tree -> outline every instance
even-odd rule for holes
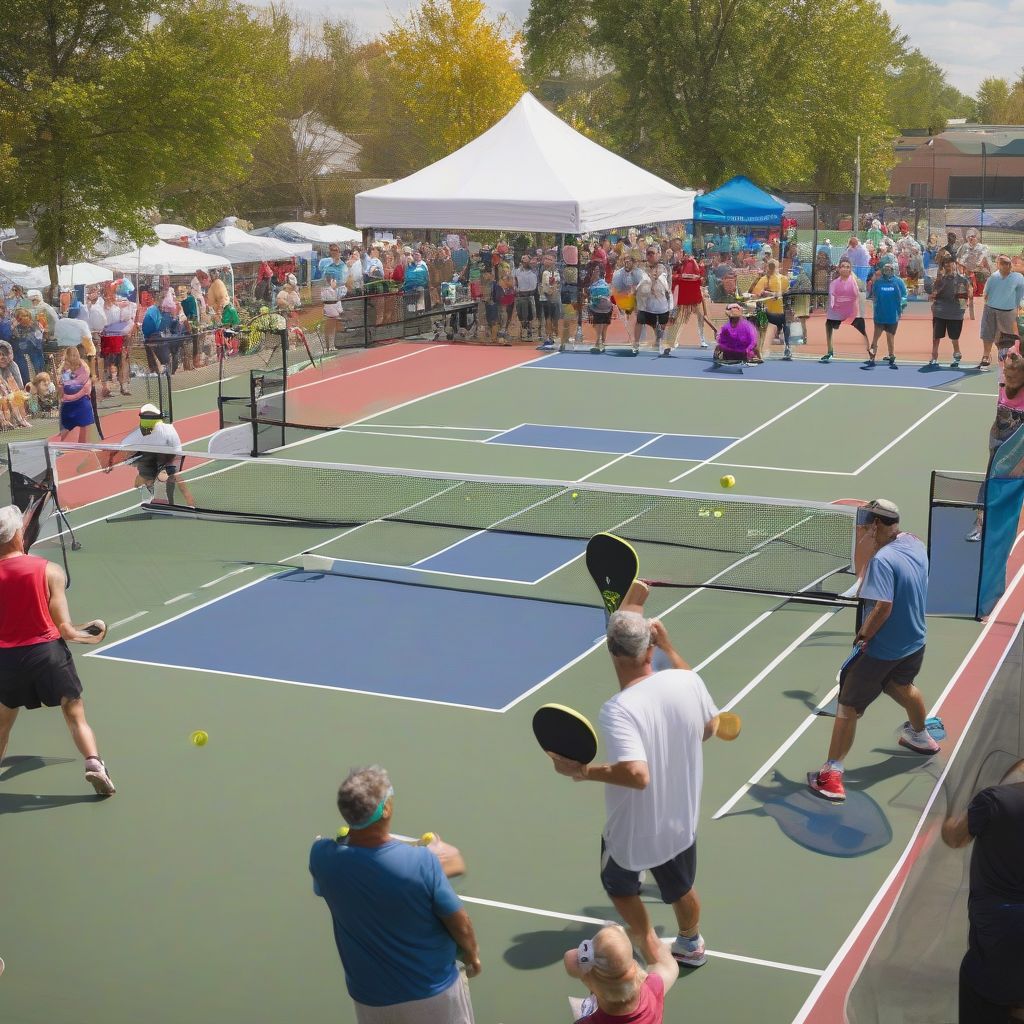
[[[1011,91],[1010,84],[1004,79],[989,76],[980,83],[976,100],[979,123],[988,124],[1006,124]]]
[[[604,96],[619,96],[613,109],[600,101],[605,144],[665,177],[683,184],[713,186],[740,172],[768,186],[811,182],[829,188],[850,188],[857,137],[861,136],[865,184],[882,182],[892,156],[885,76],[866,71],[860,55],[870,53],[874,65],[888,70],[901,53],[902,39],[876,0],[764,0],[756,6],[736,0],[636,0],[625,8],[612,0],[579,0],[569,12],[559,0],[533,0],[526,26],[527,73],[543,82],[547,94],[555,81],[580,79],[582,68],[596,69]],[[593,106],[578,95],[568,96],[558,108],[572,111]]]
[[[466,144],[504,116],[526,91],[520,72],[518,53],[521,40],[504,15],[488,19],[483,0],[424,0],[399,20],[393,18],[391,29],[380,38],[381,48],[386,64],[378,81],[385,108],[389,104],[401,111],[427,162],[435,160]]]
[[[0,137],[10,140],[10,161],[0,163],[0,222],[29,217],[36,228],[35,254],[50,267],[51,284],[56,287],[58,263],[88,256],[106,227],[125,239],[142,241],[152,237],[145,211],[158,207],[174,215],[197,217],[219,213],[226,188],[246,175],[252,148],[275,105],[271,75],[274,40],[241,6],[222,0],[4,0],[8,24],[15,27],[0,51]]]
[[[942,69],[917,49],[912,49],[902,55],[892,72],[889,94],[889,110],[892,123],[902,129],[925,129],[937,134],[945,128],[950,118],[971,116],[974,112],[974,102],[949,84]]]

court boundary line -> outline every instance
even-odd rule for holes
[[[593,373],[636,378],[651,377],[662,380],[682,380],[705,381],[715,383],[731,383],[736,381],[789,386],[814,387],[814,382],[796,381],[779,381],[739,375],[726,377],[713,375],[692,376],[680,374],[667,374],[663,375],[651,372],[640,373],[607,369],[587,369],[570,367],[535,365],[552,356],[548,355],[521,365],[516,368],[528,368],[550,372]],[[943,385],[924,386],[872,383],[857,383],[838,381],[827,381],[824,386],[868,388],[872,389],[889,388],[894,390],[933,391],[937,392],[955,382],[949,382]],[[954,394],[974,396],[993,400],[996,395],[983,392],[958,391]]]
[[[411,565],[398,565],[391,563],[383,563],[350,558],[328,556],[335,562],[372,568],[389,569],[464,579],[529,586],[535,586],[548,576],[576,560],[579,556],[558,566],[539,579],[526,580],[487,576],[425,568],[419,567],[421,562],[437,557],[449,549],[451,545],[436,553],[428,555]],[[303,571],[315,573],[321,570],[298,567]],[[341,571],[329,570],[338,575],[349,576],[350,574]],[[282,568],[287,569],[287,565],[283,563]],[[392,582],[384,578],[383,582]],[[352,578],[363,578],[353,575]],[[509,596],[498,594],[494,596]]]
[[[1019,623],[1011,632],[969,716],[948,760],[934,786],[902,853],[837,951],[793,1020],[793,1024],[805,1024],[818,1009],[818,1004],[833,978],[865,935],[865,930],[881,905],[890,897],[892,903],[862,951],[856,954],[859,958],[853,978],[841,995],[844,1006],[897,903],[907,876],[921,854],[922,832],[928,815],[999,671],[1006,659],[1020,627]],[[929,713],[934,714],[943,704],[988,639],[1004,608],[1011,600],[1018,597],[1018,590],[1024,577],[1024,566],[1022,564],[987,619],[982,629]],[[1011,551],[1011,556],[1024,536],[1024,530],[1017,535]]]

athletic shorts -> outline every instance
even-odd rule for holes
[[[63,402],[60,406],[60,423],[63,430],[71,430],[92,425],[95,421],[91,399],[87,396],[70,402]]]
[[[866,335],[866,323],[863,317],[858,316],[846,321],[830,319],[826,319],[826,325],[829,329],[834,330],[838,328],[843,322],[849,322],[859,332]]]
[[[539,305],[539,313],[542,319],[554,321],[560,319],[562,311],[562,304],[559,298],[547,300],[542,299]]]
[[[684,896],[693,888],[696,872],[696,839],[693,844],[669,861],[650,870],[658,886],[663,902],[667,904],[673,903]],[[602,837],[601,846],[601,882],[608,895],[621,897],[638,896],[641,892],[640,872],[626,869],[618,865],[608,852]]]
[[[668,311],[659,313],[651,312],[643,310],[637,310],[637,321],[639,325],[660,326],[665,326],[668,322],[669,315]]]
[[[70,650],[63,638],[26,646],[0,649],[0,703],[9,708],[35,709],[41,706],[58,707],[64,699],[78,699],[82,694],[82,686],[76,671]]]
[[[1016,335],[1018,330],[1016,310],[1005,310],[993,308],[986,304],[982,314],[980,329],[980,337],[983,342],[990,343],[997,341],[1001,334],[1007,334]]]
[[[102,334],[101,339],[100,355],[105,358],[115,357],[120,357],[122,352],[125,340],[125,335],[120,335]]]
[[[169,477],[173,477],[178,469],[177,461],[162,461],[164,457],[151,452],[139,454],[133,463],[140,478],[148,482],[153,482],[162,471]]]
[[[956,319],[933,317],[933,340],[937,341],[947,336],[954,342],[958,341],[962,333],[963,319]]]
[[[892,323],[883,323],[876,321],[874,326],[888,334],[896,334],[898,327],[898,322]]]
[[[767,323],[772,325],[780,329],[784,329],[786,325],[785,313],[776,313],[766,312],[766,317]]]
[[[861,652],[841,675],[839,702],[861,713],[880,695],[887,684],[906,686],[912,684],[919,673],[923,663],[925,651],[923,647],[902,659],[888,660],[875,658],[865,652]]]
[[[473,1024],[474,1018],[467,981],[461,970],[452,985],[435,996],[382,1006],[368,1006],[353,1000],[357,1024]]]
[[[611,321],[611,311],[597,312],[595,311],[591,313],[591,317],[593,325],[609,325]]]

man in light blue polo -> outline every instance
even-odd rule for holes
[[[983,344],[983,356],[978,369],[984,371],[989,369],[991,364],[991,352],[993,344],[999,342],[1001,351],[1006,349],[1018,335],[1017,317],[1019,308],[1024,302],[1024,275],[1011,269],[1012,265],[1009,255],[1001,254],[997,257],[997,270],[986,282],[984,290],[985,306],[981,319],[980,334]]]
[[[881,278],[874,278],[871,284],[871,296],[873,303],[873,335],[866,364],[874,367],[878,343],[882,333],[886,333],[887,349],[887,361],[891,369],[897,369],[894,347],[894,341],[900,318],[907,302],[908,292],[903,280],[895,275],[895,264],[888,260],[882,266]]]
[[[867,568],[858,596],[869,605],[854,642],[857,653],[844,667],[840,677],[840,691],[827,760],[820,771],[807,774],[810,790],[833,802],[845,801],[844,760],[853,746],[857,721],[868,707],[883,691],[901,706],[909,719],[900,732],[899,745],[922,755],[935,754],[940,748],[926,728],[926,710],[923,696],[914,683],[924,661],[926,635],[925,613],[929,565],[925,545],[914,535],[901,531],[899,507],[887,499],[875,499],[858,511],[858,525],[867,530],[877,549]]]
[[[340,245],[332,242],[329,246],[329,255],[319,260],[316,273],[316,280],[322,280],[326,274],[330,273],[334,276],[336,284],[339,288],[347,285],[349,274],[348,265],[342,257]]]

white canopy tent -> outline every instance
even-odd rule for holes
[[[291,242],[307,242],[317,245],[356,243],[362,243],[362,233],[338,224],[316,225],[301,222],[285,222],[275,225],[269,232],[275,237]]]
[[[179,276],[193,273],[197,270],[230,269],[230,261],[225,258],[192,249],[161,242],[157,242],[119,255],[108,257],[98,261],[102,266],[119,273]]]
[[[60,288],[71,288],[81,285],[89,285],[111,280],[113,276],[112,272],[105,267],[90,263],[82,262],[58,267],[58,282]],[[31,267],[22,264],[0,261],[0,277],[26,288],[44,289],[50,286],[48,267]]]
[[[154,230],[159,240],[171,242],[179,240],[183,238],[193,238],[197,233],[195,229],[184,225],[171,223],[162,223],[154,226]]]
[[[233,264],[254,263],[264,261],[288,260],[293,257],[312,259],[310,243],[289,243],[273,237],[252,235],[234,226],[225,226],[199,233],[193,243],[197,250],[222,257]]]
[[[354,200],[357,227],[515,229],[575,234],[631,225],[692,219],[695,192],[678,188],[601,147],[552,114],[530,94],[526,93],[503,119],[463,148],[404,179],[358,194]]]

